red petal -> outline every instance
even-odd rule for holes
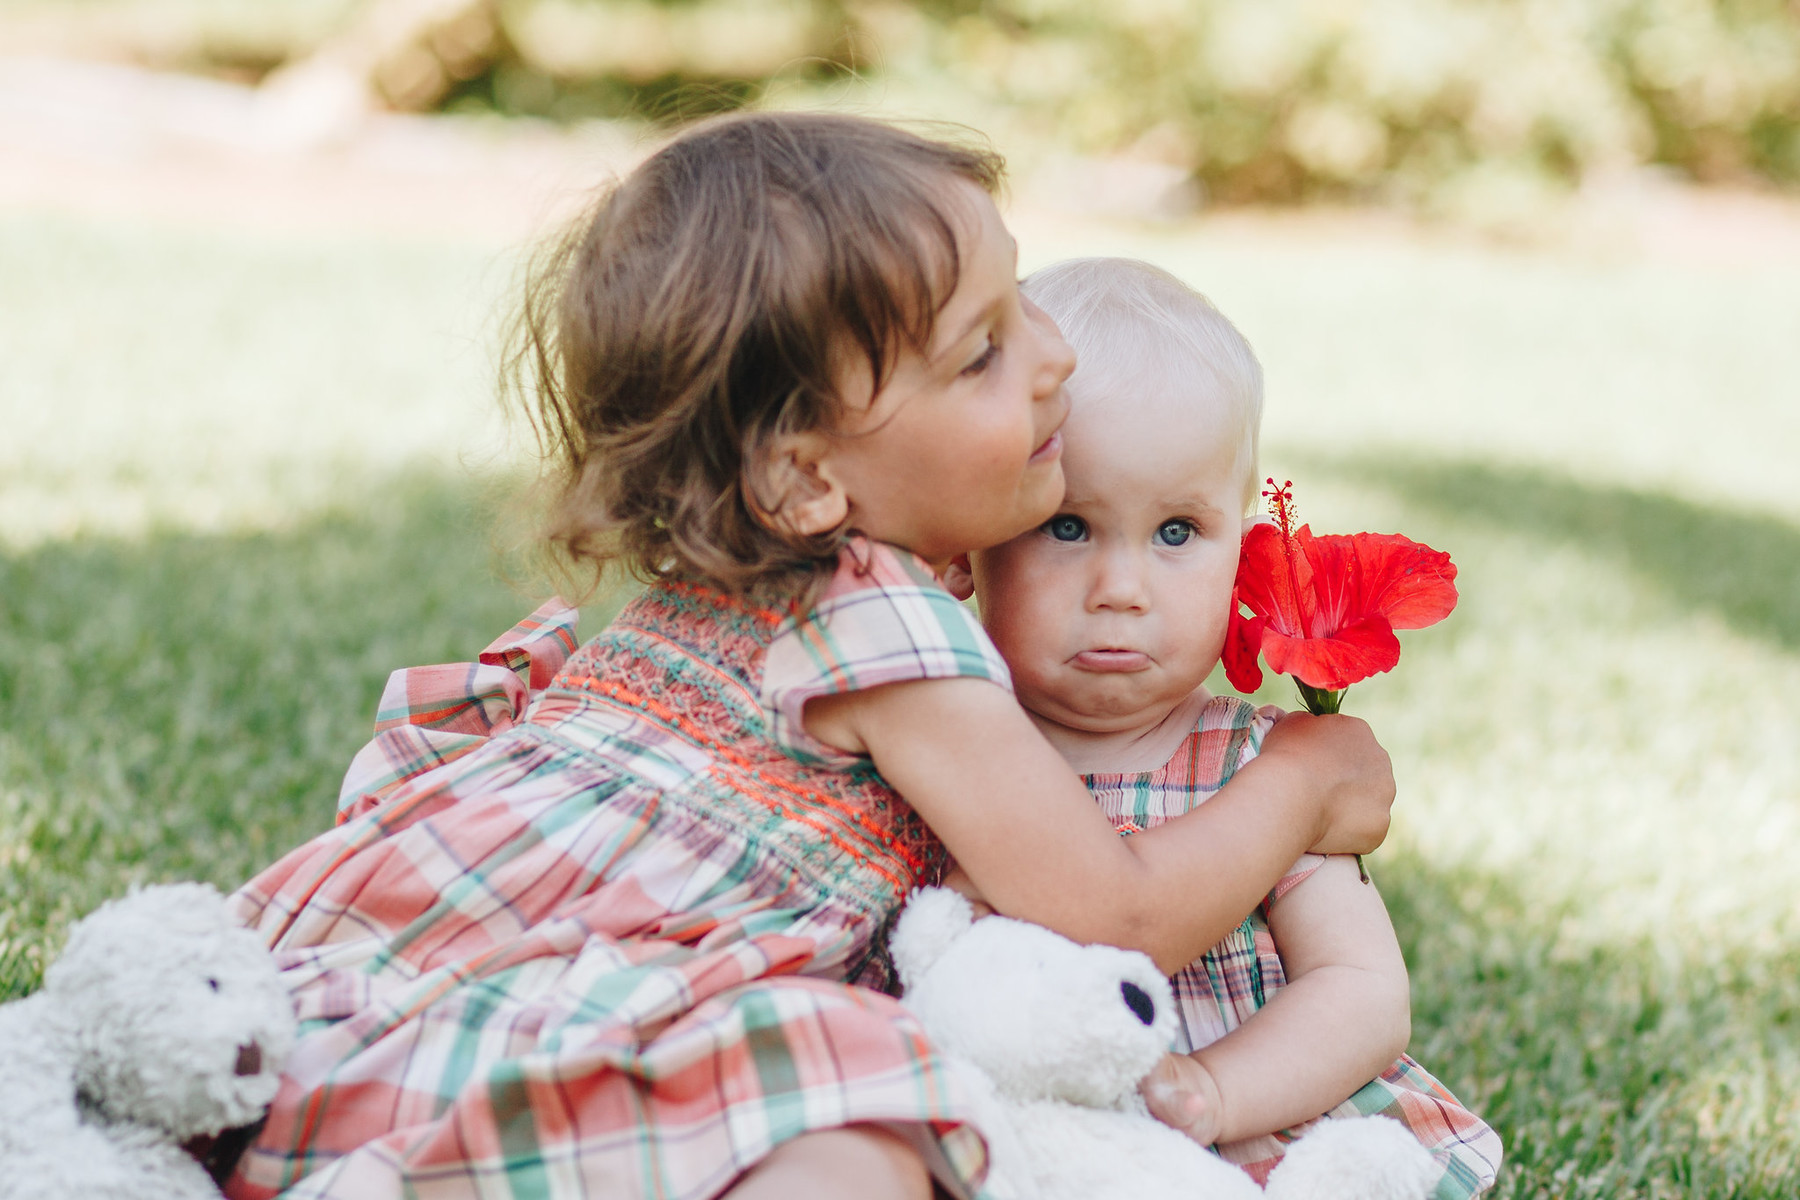
[[[1234,604],[1221,656],[1227,678],[1233,688],[1244,694],[1253,693],[1262,683],[1263,675],[1258,660],[1266,620],[1261,617],[1243,617]]]
[[[1255,615],[1267,620],[1269,627],[1293,636],[1305,634],[1307,614],[1315,605],[1311,595],[1312,572],[1304,554],[1297,549],[1291,556],[1279,531],[1273,525],[1257,524],[1250,527],[1243,540],[1235,586],[1237,599]]]
[[[1350,538],[1344,535],[1308,536],[1305,545],[1305,552],[1312,570],[1312,587],[1315,597],[1315,608],[1305,632],[1309,637],[1328,637],[1365,616],[1361,601],[1362,592],[1360,564]]]
[[[1421,629],[1443,619],[1453,610],[1459,597],[1454,582],[1457,571],[1448,554],[1401,536],[1363,533],[1351,536],[1362,577],[1362,615],[1380,615],[1393,629]]]
[[[1240,556],[1234,587],[1235,600],[1258,617],[1267,618],[1273,616],[1279,608],[1282,597],[1277,594],[1275,581],[1282,562],[1279,546],[1280,539],[1278,531],[1268,524],[1252,524],[1245,534],[1240,547]]]
[[[1340,690],[1380,672],[1388,671],[1398,662],[1400,647],[1391,627],[1380,616],[1353,623],[1326,638],[1292,638],[1272,629],[1265,630],[1262,639],[1262,653],[1269,669],[1280,674],[1288,674],[1316,688]]]

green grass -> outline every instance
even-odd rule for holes
[[[1775,1197],[1799,1191],[1800,942],[1795,920],[1800,874],[1791,863],[1800,770],[1792,735],[1800,670],[1778,631],[1793,628],[1795,531],[1765,517],[1742,520],[1666,497],[1579,486],[1543,473],[1362,458],[1308,465],[1308,476],[1368,488],[1397,514],[1392,523],[1459,554],[1464,601],[1451,623],[1407,637],[1407,655],[1394,675],[1353,688],[1347,707],[1373,720],[1395,757],[1403,795],[1394,841],[1374,860],[1414,970],[1417,1053],[1505,1134],[1511,1158],[1501,1195]],[[1743,587],[1723,594],[1716,571],[1723,561]]]
[[[356,511],[326,511],[279,531],[210,535],[168,531],[133,540],[93,538],[45,545],[0,559],[0,591],[7,599],[0,631],[0,709],[0,910],[11,924],[11,942],[0,954],[0,989],[12,994],[33,981],[42,964],[42,936],[135,881],[194,877],[231,887],[283,850],[330,825],[337,779],[360,742],[381,683],[396,664],[468,658],[471,630],[502,630],[518,616],[521,601],[493,578],[479,520],[464,490],[431,478],[363,485]]]
[[[0,449],[0,543],[23,544],[87,533],[135,536],[159,526],[206,530],[266,528],[353,495],[356,480],[424,466],[440,471],[491,470],[506,461],[492,404],[487,344],[491,321],[510,279],[509,261],[488,247],[321,238],[272,243],[249,236],[80,223],[52,218],[0,218],[0,411],[7,423]]]
[[[1399,529],[1455,554],[1464,600],[1444,625],[1406,635],[1402,666],[1351,691],[1346,708],[1372,720],[1394,756],[1403,794],[1392,839],[1372,861],[1414,969],[1415,1054],[1496,1125],[1509,1143],[1501,1197],[1792,1197],[1800,1190],[1800,548],[1800,416],[1792,403],[1800,282],[1778,268],[1733,273],[1582,261],[1428,244],[1023,224],[1027,260],[1120,250],[1158,258],[1212,294],[1260,347],[1270,377],[1267,468],[1297,480],[1303,512],[1320,530]],[[31,987],[70,919],[135,880],[200,877],[228,886],[330,819],[337,782],[392,667],[470,655],[532,603],[497,578],[487,527],[496,475],[511,461],[487,413],[484,326],[506,275],[492,247],[319,239],[305,243],[17,217],[0,219],[0,429],[0,513],[0,997]]]

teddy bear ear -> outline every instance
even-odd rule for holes
[[[889,951],[903,983],[910,987],[938,960],[953,941],[972,926],[974,913],[967,899],[952,889],[937,887],[914,890],[889,939]]]

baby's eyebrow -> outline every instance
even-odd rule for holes
[[[1170,497],[1157,500],[1156,506],[1174,515],[1213,515],[1225,511],[1218,506],[1208,501],[1191,497]]]

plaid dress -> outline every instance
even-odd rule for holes
[[[910,890],[941,875],[943,847],[867,762],[811,740],[800,727],[806,699],[900,680],[970,676],[1011,687],[1007,669],[976,622],[919,561],[885,546],[854,542],[814,611],[799,619],[680,582],[652,585],[595,639],[574,650],[572,610],[549,604],[470,664],[397,672],[382,700],[379,735],[351,765],[336,828],[283,857],[235,894],[236,910],[274,949],[298,1009],[302,1030],[266,1124],[226,1185],[232,1198],[543,1197],[716,1197],[780,1143],[808,1131],[874,1121],[910,1138],[954,1193],[974,1192],[987,1157],[966,1103],[911,1016],[889,997],[881,934]]]
[[[1194,730],[1162,768],[1145,773],[1088,775],[1083,779],[1117,829],[1125,833],[1147,829],[1203,803],[1257,753],[1270,722],[1239,698],[1219,695],[1204,706]],[[1268,908],[1317,869],[1323,858],[1305,854],[1275,886],[1265,903],[1223,941],[1172,978],[1180,1021],[1177,1052],[1186,1052],[1211,1044],[1243,1023],[1286,983],[1283,965],[1267,924]],[[1405,1056],[1321,1119],[1380,1114],[1402,1121],[1434,1156],[1443,1169],[1434,1200],[1460,1200],[1480,1194],[1494,1183],[1503,1150],[1497,1133],[1467,1109],[1417,1062]],[[1263,1182],[1304,1125],[1280,1133],[1217,1145],[1216,1151]]]

